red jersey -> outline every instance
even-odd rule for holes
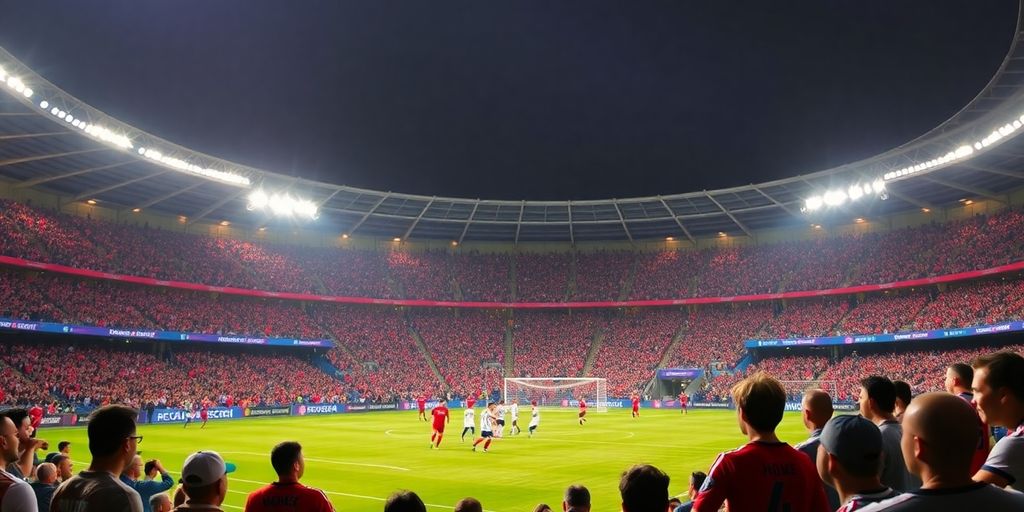
[[[439,406],[432,409],[431,414],[433,418],[433,425],[435,429],[443,429],[449,416],[449,411],[447,407],[438,405]]]
[[[32,407],[28,410],[28,414],[32,428],[38,428],[41,423],[43,415],[43,409],[37,405]]]
[[[298,510],[316,512],[335,512],[333,507],[322,491],[305,486],[299,483],[284,483],[274,482],[249,494],[244,511],[249,512],[289,512]]]
[[[720,454],[711,468],[706,479],[695,500],[693,511],[698,512],[714,512],[719,510],[723,502],[728,501],[728,509],[736,511],[803,512],[822,512],[830,510],[820,478],[814,465],[806,455],[785,443],[751,442],[738,449]]]
[[[476,399],[472,397],[468,397],[466,401],[466,407],[469,408],[473,408],[476,402]]]
[[[632,401],[632,408],[634,409],[638,409],[640,404],[640,400],[637,398],[633,398]]]
[[[680,402],[682,406],[686,406],[689,400],[687,395],[683,394],[684,395],[680,395]]]
[[[424,411],[425,410],[426,398],[422,397],[416,399],[417,403],[417,404],[420,411]]]
[[[587,406],[585,401],[581,399],[579,402],[579,410],[584,413],[587,407]]]

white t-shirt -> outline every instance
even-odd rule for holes
[[[1024,425],[1021,425],[997,442],[989,454],[982,468],[984,470],[1002,477],[1008,481],[1008,486],[1016,490],[1024,492]]]
[[[998,488],[990,484],[978,482],[964,488],[956,489],[929,490],[921,489],[903,494],[888,500],[871,504],[861,510],[861,512],[879,512],[883,511],[900,512],[961,512],[965,510],[992,511],[1003,511],[1024,510],[1024,494]]]
[[[474,427],[474,416],[475,414],[473,409],[466,409],[464,413],[464,428],[469,428]]]
[[[538,426],[540,416],[538,407],[533,407],[531,413],[531,418],[529,426]]]
[[[511,414],[512,420],[517,420],[519,415],[519,409],[518,404],[512,404],[511,407]]]
[[[0,511],[5,512],[38,512],[38,507],[35,494],[29,484],[23,480],[1,469],[0,470]]]
[[[484,409],[480,416],[480,432],[492,432],[492,418],[490,412]]]
[[[496,409],[496,415],[497,419],[504,419],[505,414],[505,410],[504,406],[497,406]]]

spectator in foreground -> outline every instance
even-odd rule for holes
[[[687,494],[689,501],[678,506],[673,512],[691,512],[693,505],[693,501],[706,479],[706,474],[699,471],[691,473],[689,484],[688,493]]]
[[[537,505],[533,511],[534,512],[552,512],[552,510],[549,505],[542,503]]]
[[[19,456],[16,461],[7,464],[7,471],[20,478],[25,478],[31,475],[36,462],[35,457],[35,452],[45,441],[41,439],[35,439],[33,435],[34,429],[31,424],[31,419],[26,408],[14,408],[3,411],[0,415],[8,417],[16,425],[19,444]]]
[[[0,510],[8,511],[26,512],[36,510],[36,499],[32,488],[22,479],[0,468]],[[4,467],[18,460],[19,454],[19,442],[16,427],[9,417],[0,416],[0,453]]]
[[[998,352],[975,359],[973,363],[974,373],[972,386],[977,407],[983,421],[991,425],[1007,428],[1008,433],[996,443],[981,469],[974,476],[974,480],[993,484],[999,487],[1009,486],[1019,491],[1024,490],[1024,357],[1012,352]]]
[[[151,496],[148,502],[150,509],[154,512],[172,512],[173,506],[170,497],[165,493],[159,493]]]
[[[454,512],[483,512],[482,504],[477,499],[470,497],[466,497],[455,504]]]
[[[291,511],[334,512],[333,506],[321,490],[304,486],[299,481],[304,474],[305,465],[301,445],[297,442],[281,442],[271,450],[271,463],[278,477],[277,481],[254,491],[247,497],[245,509],[248,512],[278,512]]]
[[[73,477],[73,463],[69,456],[61,454],[57,454],[50,462],[55,465],[57,469],[58,482],[62,483]]]
[[[812,463],[816,461],[822,430],[826,424],[832,417],[834,413],[832,398],[827,392],[819,389],[805,391],[801,404],[803,423],[810,432],[810,437],[794,447],[808,456]],[[823,486],[829,505],[830,511],[838,508],[840,504],[839,496],[835,489],[823,482]]]
[[[910,385],[904,381],[897,380],[893,382],[896,390],[896,399],[894,411],[894,416],[898,422],[902,423],[902,418],[908,405],[912,402],[912,391]]]
[[[735,384],[731,391],[742,433],[747,436],[750,442],[738,449],[720,454],[714,463],[695,501],[693,511],[716,512],[726,502],[730,511],[767,510],[774,504],[784,504],[792,512],[816,512],[828,510],[827,498],[814,465],[805,455],[779,440],[775,432],[776,427],[782,421],[786,400],[786,392],[778,381],[761,371]]]
[[[859,416],[845,415],[831,419],[825,426],[820,437],[821,441],[816,456],[817,469],[823,481],[838,492],[842,506],[837,508],[837,512],[850,512],[861,509],[866,505],[894,497],[900,493],[882,484],[880,478],[883,444],[880,430],[871,421]]]
[[[191,510],[222,512],[220,506],[226,497],[228,484],[227,474],[235,470],[234,465],[227,465],[217,452],[209,451],[200,451],[190,455],[184,462],[182,470],[182,482],[187,498],[183,504],[175,507],[174,512]]]
[[[154,463],[155,470],[159,472],[161,480],[142,480],[143,464],[142,459],[139,455],[135,455],[130,463],[121,474],[120,480],[133,489],[139,494],[142,502],[144,512],[152,512],[150,505],[150,497],[157,494],[163,493],[171,488],[174,484],[174,480],[158,460],[150,461]]]
[[[591,499],[589,490],[584,486],[578,484],[569,486],[566,490],[562,504],[563,512],[589,512],[591,508]]]
[[[973,370],[969,365],[962,363],[956,363],[947,367],[945,375],[944,386],[947,392],[954,394],[965,400],[971,407],[975,409],[974,398],[971,388],[973,381]],[[973,474],[980,470],[988,455],[990,447],[988,428],[977,414],[976,423],[979,428],[977,445],[971,466],[971,473]]]
[[[36,481],[30,484],[34,493],[39,511],[48,511],[53,494],[57,488],[57,468],[51,463],[42,463],[36,469]]]
[[[882,435],[884,459],[881,477],[882,484],[901,492],[907,491],[913,486],[911,478],[903,459],[901,448],[902,430],[900,423],[896,420],[894,414],[896,395],[896,388],[890,379],[880,376],[870,376],[861,381],[859,404],[860,414],[877,425]]]
[[[668,489],[670,480],[669,476],[654,466],[648,465],[635,465],[624,472],[620,480],[619,487],[623,512],[662,512],[668,509]]]
[[[136,435],[136,419],[138,414],[136,410],[122,405],[109,405],[97,409],[91,414],[87,429],[89,448],[92,458],[89,467],[62,484],[54,494],[51,508],[60,511],[73,510],[77,512],[142,512],[142,504],[139,494],[122,482],[118,478],[135,455],[142,437]]]
[[[901,512],[961,510],[1006,511],[1024,509],[1024,495],[1004,490],[984,482],[975,482],[971,480],[970,463],[977,445],[977,431],[974,410],[961,398],[941,391],[919,395],[909,406],[905,416],[902,446],[908,469],[923,480],[922,488],[867,507],[863,511],[896,511]]]
[[[426,512],[426,506],[416,493],[406,490],[404,491],[397,491],[389,496],[385,503],[384,512]]]

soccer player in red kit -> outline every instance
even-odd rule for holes
[[[431,414],[433,419],[431,443],[431,449],[439,448],[442,439],[446,424],[450,421],[449,412],[445,399],[441,399],[437,407],[432,409]]]
[[[475,394],[471,394],[467,397],[466,402],[466,408],[471,409],[473,408],[476,402]]]
[[[418,408],[419,415],[419,419],[424,420],[422,421],[427,421],[425,413],[426,398],[424,395],[420,395],[416,400]]]
[[[586,421],[585,417],[586,413],[587,406],[584,398],[580,398],[579,401],[579,414],[578,412],[579,424],[582,426]]]
[[[679,397],[681,409],[681,413],[688,414],[687,409],[689,398],[683,391]]]
[[[208,415],[209,403],[205,398],[202,402],[200,411],[201,425],[200,429],[204,428],[207,423],[208,419]]]
[[[632,417],[639,417],[639,411],[640,401],[638,396],[634,394],[631,398],[632,404]]]
[[[755,511],[822,512],[830,510],[826,496],[815,466],[805,454],[780,441],[775,432],[777,425],[781,422],[786,402],[786,392],[778,381],[761,371],[735,384],[731,392],[736,407],[741,431],[749,438],[749,443],[737,449],[720,454],[712,466],[694,502],[693,512],[717,512],[725,501],[731,511]]]

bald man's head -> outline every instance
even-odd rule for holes
[[[941,392],[920,394],[909,405],[903,419],[903,436],[902,449],[906,463],[911,472],[920,476],[923,469],[927,467],[930,472],[950,479],[970,477],[970,466],[981,432],[977,416],[969,404],[958,396]]]
[[[55,465],[51,463],[41,463],[36,469],[36,476],[39,482],[46,484],[52,484],[56,483],[57,477],[57,470]]]
[[[831,418],[834,412],[832,399],[828,393],[819,389],[814,389],[806,391],[802,400],[802,406],[805,426],[810,429],[821,429]]]

